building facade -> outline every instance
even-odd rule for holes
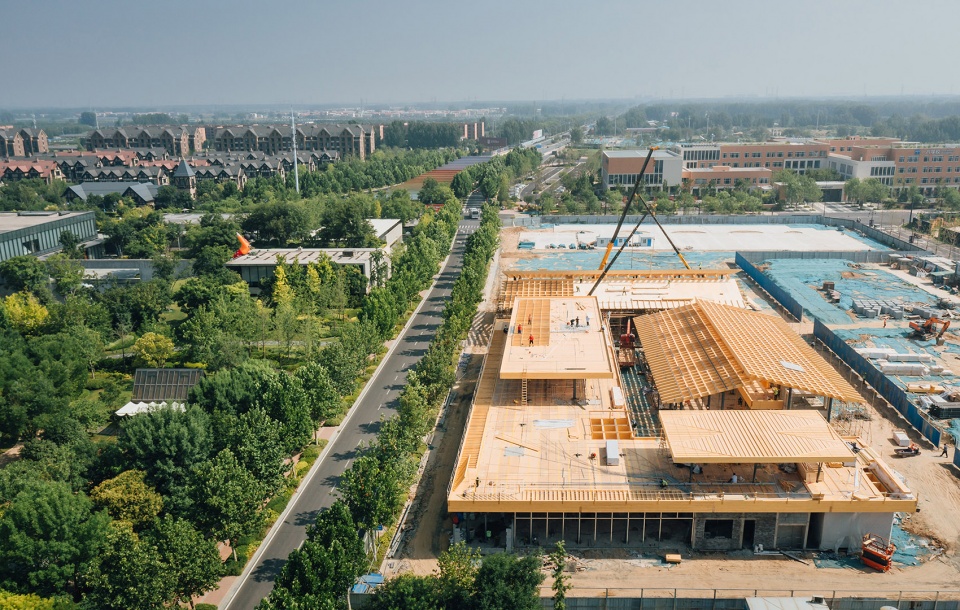
[[[94,211],[85,212],[28,212],[0,213],[0,262],[19,256],[28,255],[43,255],[59,251],[62,247],[59,236],[65,231],[69,231],[79,238],[80,243],[97,241],[97,234]],[[95,255],[95,251],[88,252]]]
[[[604,151],[601,155],[601,178],[604,189],[615,188],[619,186],[630,187],[634,185],[647,157],[648,151],[644,150],[625,150],[621,151]],[[648,188],[661,189],[680,185],[682,180],[683,159],[677,152],[665,150],[655,150],[644,175],[644,183]]]
[[[296,126],[296,144],[298,151],[328,151],[341,157],[354,156],[364,159],[376,150],[376,129],[372,126],[365,126],[357,124],[342,125],[326,124],[307,124]],[[254,125],[252,126],[240,126],[218,127],[212,137],[212,148],[219,152],[258,151],[272,155],[293,150],[292,128],[288,125]]]

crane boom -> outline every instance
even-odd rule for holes
[[[629,211],[630,206],[633,200],[637,195],[641,183],[647,167],[653,153],[658,147],[654,146],[649,148],[647,156],[645,159],[630,196],[627,201],[620,217],[613,236],[607,245],[606,251],[599,266],[599,270],[604,270],[623,223]]]

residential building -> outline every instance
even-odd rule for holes
[[[156,184],[151,183],[105,182],[85,182],[80,184],[68,187],[64,194],[65,199],[70,203],[79,200],[86,202],[90,195],[96,195],[102,197],[106,195],[115,193],[120,195],[121,199],[131,202],[138,206],[154,204],[159,188]]]
[[[0,157],[25,157],[23,138],[20,132],[12,129],[0,129]]]
[[[102,248],[98,242],[94,211],[84,212],[24,212],[0,213],[0,261],[24,255],[43,255],[56,252],[61,249],[60,236],[65,231],[69,231],[79,238],[88,255],[94,258],[100,257]]]
[[[0,161],[0,182],[13,182],[25,179],[41,179],[49,185],[55,180],[64,180],[63,173],[59,165],[54,161],[43,159],[11,159],[4,161]]]
[[[178,189],[188,191],[192,199],[196,197],[196,184],[197,180],[195,171],[182,158],[177,168],[173,173],[171,182],[173,186]]]
[[[49,147],[47,135],[42,129],[25,128],[17,130],[12,128],[2,128],[0,132],[0,157],[26,157],[49,152]]]
[[[206,128],[201,126],[150,126],[144,127],[131,126],[127,127],[95,129],[87,134],[82,140],[84,147],[90,151],[100,149],[165,149],[170,155],[184,156],[203,148],[206,141]]]
[[[49,152],[49,147],[47,134],[42,129],[24,128],[19,131],[23,141],[24,155],[29,156]]]
[[[328,151],[328,154],[337,153],[340,157],[355,156],[364,159],[375,151],[376,143],[376,131],[373,127],[354,124],[345,125],[329,124],[303,124],[296,127],[296,141],[298,151]],[[292,151],[291,125],[253,125],[251,126],[238,126],[218,127],[212,137],[212,148],[217,151],[227,152],[246,151],[258,151],[269,154]]]

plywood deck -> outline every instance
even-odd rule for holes
[[[534,298],[516,299],[510,323],[510,339],[507,343],[500,369],[500,377],[504,379],[614,379],[616,363],[611,346],[601,329],[601,317],[596,297],[564,298]],[[570,321],[578,319],[579,325],[570,326]]]
[[[713,270],[663,270],[643,271],[631,270],[611,271],[594,293],[603,311],[642,312],[676,308],[701,299],[741,308],[747,307],[732,270]],[[502,285],[498,302],[498,310],[509,314],[516,299],[527,297],[566,297],[587,295],[601,272],[595,271],[543,271],[508,272]]]
[[[769,464],[811,462],[848,462],[854,460],[854,454],[846,443],[817,410],[775,411],[727,410],[723,411],[702,411],[661,411],[660,416],[665,438],[674,461],[682,463],[712,463]]]

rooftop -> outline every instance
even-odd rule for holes
[[[277,248],[273,249],[253,249],[249,254],[232,259],[225,264],[229,267],[238,266],[276,266],[278,256],[283,256],[286,263],[305,265],[318,262],[325,256],[329,257],[331,261],[340,264],[359,264],[368,260],[373,252],[378,251],[378,248]]]
[[[22,212],[0,213],[0,234],[21,229],[29,228],[33,227],[57,220],[69,218],[77,218],[86,214],[91,216],[93,212],[59,212],[52,211],[48,212]]]
[[[514,304],[509,337],[500,371],[501,379],[557,379],[614,378],[615,359],[600,327],[601,317],[596,297],[583,297],[562,298],[519,298]]]
[[[856,437],[842,438],[815,412],[690,411],[662,412],[670,420],[669,451],[663,451],[659,438],[634,438],[626,408],[617,396],[615,379],[589,378],[573,384],[569,381],[531,379],[527,383],[527,402],[522,404],[522,380],[505,378],[498,374],[513,336],[502,332],[503,321],[498,321],[476,390],[448,496],[448,510],[460,512],[610,512],[889,512],[915,509],[917,499],[875,452]],[[708,432],[702,445],[685,437],[694,425]],[[729,482],[739,463],[745,466],[737,483]],[[796,462],[796,472],[784,472],[777,465]],[[703,464],[698,475],[684,465],[691,463]],[[855,455],[846,443],[857,442],[860,449]],[[608,460],[607,449],[619,452],[616,460]],[[751,465],[757,464],[756,475],[750,476]]]
[[[770,464],[808,462],[851,462],[854,456],[850,447],[828,423],[818,411],[811,410],[769,411],[729,410],[720,411],[693,410],[689,411],[661,411],[660,416],[666,441],[674,461],[680,463],[703,464],[707,463],[726,464]]]
[[[772,408],[765,402],[784,398],[766,391],[772,384],[850,402],[860,402],[860,395],[779,317],[735,308],[706,301],[698,301],[679,308],[636,317],[635,328],[662,402],[669,405],[739,389],[749,405],[759,400],[754,408]]]

